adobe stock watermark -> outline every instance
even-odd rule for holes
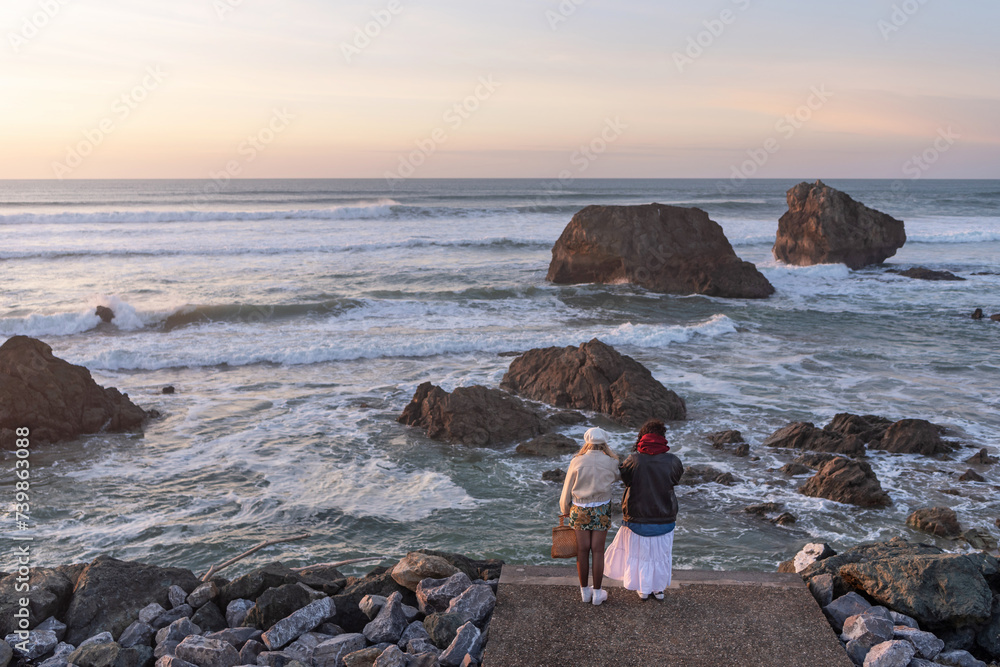
[[[587,0],[561,0],[555,10],[546,10],[545,16],[550,28],[553,32],[557,31],[560,25],[568,21]]]
[[[774,125],[775,134],[765,139],[759,147],[751,148],[746,151],[748,158],[739,164],[733,165],[728,182],[720,182],[717,187],[720,193],[726,195],[731,194],[740,188],[748,178],[753,176],[770,161],[771,157],[779,152],[783,147],[782,140],[787,141],[792,139],[834,95],[824,84],[811,87],[810,94],[804,103],[791,112],[779,118]]]
[[[417,149],[398,157],[398,166],[395,171],[385,171],[384,176],[388,185],[392,189],[414,175],[419,168],[426,163],[429,158],[437,152],[440,146],[446,143],[453,132],[457,131],[481,108],[482,104],[493,96],[502,84],[494,79],[493,74],[479,78],[478,83],[472,93],[446,110],[441,117],[445,125],[436,127],[425,137],[414,142]]]
[[[557,176],[556,180],[545,182],[541,185],[549,191],[546,195],[538,197],[533,201],[536,207],[544,206],[552,202],[556,194],[568,188],[576,179],[581,177],[612,145],[620,139],[629,126],[618,117],[605,119],[602,129],[593,139],[577,148],[571,155],[569,159],[570,165],[576,169],[563,169]]]
[[[38,0],[38,10],[23,18],[17,32],[12,31],[8,32],[8,40],[14,52],[19,53],[22,48],[41,33],[71,0]]]
[[[877,22],[877,26],[885,42],[889,42],[893,34],[899,32],[930,0],[905,0],[898,4],[894,4],[888,19],[881,19]]]
[[[243,4],[244,0],[212,0],[212,4],[217,16],[220,20],[224,20],[239,7]]]
[[[696,34],[688,37],[686,46],[683,51],[675,51],[672,55],[675,64],[679,72],[683,74],[686,68],[692,65],[706,53],[727,30],[729,26],[737,22],[739,14],[731,8],[725,8],[716,17],[703,21],[704,29]],[[730,0],[740,12],[745,11],[751,6],[752,0]]]
[[[103,144],[107,137],[118,129],[149,97],[165,80],[168,74],[158,65],[146,67],[145,75],[139,83],[120,95],[111,106],[110,113],[91,127],[82,130],[83,139],[72,145],[67,146],[65,159],[61,162],[53,162],[52,166],[54,174],[60,180],[70,175],[85,162],[86,158],[93,154],[97,148]]]
[[[209,179],[196,199],[195,204],[198,208],[203,208],[213,196],[221,193],[230,185],[232,180],[242,174],[245,167],[256,160],[291,124],[297,117],[285,109],[273,109],[270,119],[256,132],[247,136],[237,147],[236,154],[239,159],[231,159],[219,170],[209,170]]]
[[[372,19],[361,26],[355,27],[353,38],[349,41],[341,42],[340,49],[347,63],[351,64],[354,58],[359,55],[373,43],[404,9],[401,0],[389,0],[384,9],[371,12]]]
[[[950,151],[960,139],[962,135],[950,126],[938,128],[936,138],[922,151],[915,154],[901,165],[901,171],[905,178],[896,180],[891,184],[888,204],[897,204],[911,196],[908,183],[919,180],[931,171],[944,154]]]

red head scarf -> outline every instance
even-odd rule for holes
[[[655,455],[666,453],[670,450],[667,439],[659,435],[650,433],[642,436],[637,447],[637,451],[642,454]]]

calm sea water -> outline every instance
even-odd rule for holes
[[[411,548],[428,547],[531,563],[545,563],[560,488],[540,480],[543,471],[569,464],[435,442],[394,422],[420,382],[444,385],[497,384],[511,361],[497,353],[601,339],[639,360],[688,401],[690,420],[672,426],[669,435],[686,464],[707,463],[736,474],[741,484],[683,488],[675,556],[678,567],[771,569],[807,541],[820,538],[841,547],[862,540],[911,535],[904,518],[919,505],[952,505],[964,526],[991,529],[1000,512],[1000,467],[985,472],[987,483],[958,483],[972,448],[1000,446],[1000,325],[969,319],[976,306],[1000,313],[1000,181],[829,181],[861,201],[906,220],[909,241],[890,264],[951,270],[967,282],[915,282],[877,268],[853,272],[842,266],[786,267],[769,254],[790,181],[754,181],[731,193],[706,180],[581,180],[566,188],[535,180],[410,181],[392,191],[381,181],[243,181],[219,189],[197,181],[0,182],[0,338],[26,333],[48,342],[58,356],[89,368],[99,383],[119,387],[141,405],[164,413],[142,435],[99,435],[34,451],[33,505],[39,565],[85,560],[102,553],[202,570],[260,541],[309,532],[313,538],[260,552],[233,572],[279,557],[296,564],[374,555],[399,556]],[[701,207],[723,226],[738,255],[757,264],[778,290],[769,301],[742,301],[657,295],[629,286],[553,286],[544,282],[552,245],[574,213],[585,205],[655,202]],[[872,464],[896,503],[887,510],[859,510],[795,493],[805,478],[788,480],[775,470],[793,455],[758,447],[766,435],[793,420],[824,422],[841,410],[930,420],[947,425],[969,447],[952,461],[876,454]],[[704,435],[726,427],[742,430],[761,460],[739,459],[711,448]],[[767,500],[783,502],[799,521],[791,527],[776,527],[742,513],[743,506]],[[12,475],[3,474],[0,492],[5,513],[13,508]],[[102,325],[93,312],[101,304],[118,313],[113,325]],[[634,436],[616,430],[614,443],[624,452]],[[583,426],[565,430],[579,439]]]

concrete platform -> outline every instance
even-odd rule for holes
[[[605,580],[610,599],[597,608],[581,601],[574,567],[541,567],[506,565],[503,569],[483,667],[533,667],[619,665],[664,665],[684,667],[853,667],[837,637],[798,574],[674,570],[673,583],[663,601],[641,601],[634,592],[623,590],[620,582]]]

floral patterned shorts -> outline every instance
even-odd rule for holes
[[[571,507],[569,526],[576,530],[587,531],[608,531],[611,525],[611,501],[605,504],[595,507],[581,507],[574,505]]]

